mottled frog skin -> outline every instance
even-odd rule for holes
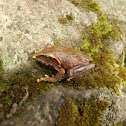
[[[57,46],[47,43],[43,50],[39,52],[36,52],[36,55],[32,57],[35,58],[39,61],[47,65],[53,66],[57,71],[58,71],[56,75],[51,77],[47,76],[43,78],[37,79],[37,82],[44,81],[54,82],[58,80],[61,80],[65,78],[68,78],[68,80],[72,79],[72,78],[84,75],[84,73],[85,73],[89,71],[95,67],[95,64],[90,64],[90,63],[92,60],[93,59],[89,57],[74,49],[65,47],[61,47]]]

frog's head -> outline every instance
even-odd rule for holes
[[[45,51],[45,50],[40,51],[42,52],[37,52],[35,56],[32,57],[43,63],[46,65],[56,66],[61,65],[61,63],[58,58],[56,58],[53,54],[53,53]]]

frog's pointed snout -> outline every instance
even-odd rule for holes
[[[89,66],[89,68],[94,68],[95,66],[95,64],[91,64],[87,66]]]
[[[35,56],[31,57],[34,59],[37,57]]]
[[[87,72],[94,68],[95,66],[95,64],[90,64],[86,66],[81,66],[80,68],[78,67],[77,71],[80,72],[80,71]]]
[[[84,67],[84,71],[92,70],[95,66],[95,64],[89,64],[91,65],[86,65],[88,66]]]

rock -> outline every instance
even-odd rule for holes
[[[119,40],[116,42],[115,42],[111,40],[110,41],[110,48],[115,54],[115,58],[118,59],[122,56],[122,53],[124,53],[124,61],[126,57],[126,22],[125,24],[126,18],[126,14],[125,16],[126,9],[125,4],[126,6],[126,1],[120,0],[112,0],[108,2],[105,1],[107,0],[96,0],[96,1],[102,9],[104,13],[105,14],[107,15],[109,19],[113,19],[115,18],[119,19],[120,22],[119,25],[121,27],[122,33],[123,31],[122,38],[125,40]]]
[[[109,47],[114,53],[114,55],[115,59],[119,59],[123,54],[125,51],[124,52],[125,48],[126,42],[125,44],[123,40],[118,40],[120,41],[115,42],[111,40],[110,41],[110,47]],[[124,61],[123,60],[123,62],[124,62]]]
[[[76,43],[74,42],[79,41],[80,41],[80,33],[84,28],[85,25],[90,25],[92,21],[93,22],[97,22],[97,15],[94,13],[89,13],[85,11],[84,14],[69,1],[65,0],[49,0],[47,1],[39,0],[35,2],[35,0],[27,0],[29,1],[24,0],[20,1],[21,0],[10,0],[8,3],[8,0],[2,0],[0,3],[0,11],[1,25],[2,29],[0,31],[0,38],[2,35],[0,46],[0,52],[2,52],[2,56],[1,57],[3,61],[3,66],[7,66],[4,68],[6,72],[13,71],[16,67],[20,68],[21,67],[23,63],[28,65],[29,64],[28,59],[29,53],[32,53],[34,49],[35,50],[42,50],[46,43],[54,43],[53,39],[61,40],[62,43],[63,41],[63,45],[67,45],[69,47],[73,45],[75,47]],[[75,19],[75,23],[71,23],[65,26],[59,23],[58,20],[59,17],[63,17],[67,15],[67,14],[71,14],[76,17]]]
[[[49,0],[47,1],[39,0],[35,2],[35,0],[8,0],[0,0],[0,20],[1,18],[0,27],[0,52],[4,67],[5,73],[7,73],[10,71],[15,71],[15,68],[19,68],[25,64],[29,66],[30,63],[28,61],[29,54],[31,54],[33,50],[41,50],[47,42],[52,43],[56,40],[61,40],[62,45],[66,45],[69,47],[75,47],[76,43],[81,41],[81,33],[85,28],[85,26],[89,26],[92,22],[97,22],[97,16],[94,12],[88,11],[90,12],[83,11],[73,5],[70,1],[66,0]],[[40,96],[33,101],[27,104],[23,111],[19,117],[14,117],[10,120],[6,120],[0,125],[5,126],[26,126],[30,125],[41,126],[54,126],[59,114],[58,110],[58,106],[63,103],[65,100],[64,96],[71,97],[75,97],[78,99],[79,97],[88,98],[92,97],[98,98],[101,100],[105,100],[110,103],[108,108],[100,119],[102,121],[101,126],[105,126],[107,125],[112,126],[120,122],[126,122],[126,97],[125,92],[123,98],[119,96],[107,89],[93,89],[81,91],[68,89],[60,86],[55,86],[50,89],[44,94]],[[117,18],[121,21],[120,25],[123,26],[123,37],[125,41],[126,31],[126,6],[126,1],[122,0],[112,0],[108,1],[104,0],[96,0],[101,7],[102,7],[103,13],[108,15],[109,19],[113,18]],[[119,58],[124,49],[125,54],[126,52],[125,42],[120,39],[117,43],[111,42],[111,48],[114,53],[115,51],[115,57]],[[59,23],[58,20],[59,17],[63,17],[67,14],[73,14],[75,17],[75,21],[65,26]],[[126,55],[124,59],[126,62]],[[0,116],[3,116],[2,113]],[[2,107],[1,103],[0,107]]]
[[[108,107],[100,118],[101,123],[99,124],[102,126],[107,126],[105,125],[114,126],[112,125],[119,123],[117,122],[122,122],[126,120],[126,98],[124,97],[120,97],[116,94],[111,92],[111,91],[106,88],[96,89],[90,89],[82,91],[70,89],[60,86],[55,86],[50,89],[48,89],[46,93],[40,96],[31,102],[27,104],[23,110],[23,111],[19,117],[13,117],[13,118],[9,120],[5,120],[1,125],[2,126],[29,126],[27,125],[34,126],[54,126],[59,114],[58,110],[58,106],[65,102],[64,96],[69,97],[73,97],[77,99],[82,98],[90,99],[91,97],[96,98],[100,100],[103,100],[109,103],[109,105]]]
[[[52,43],[56,40],[60,40],[62,44],[62,45],[66,45],[69,47],[73,47],[73,48],[79,43],[82,41],[80,36],[82,35],[80,33],[85,29],[85,26],[89,26],[92,22],[96,23],[97,21],[97,14],[91,11],[87,12],[83,10],[83,11],[73,5],[70,1],[64,0],[48,0],[48,2],[42,1],[44,0],[39,0],[35,2],[35,0],[27,0],[29,1],[21,0],[23,1],[18,0],[14,1],[15,0],[10,0],[8,3],[8,0],[3,0],[0,2],[0,6],[1,14],[0,12],[1,21],[1,25],[2,29],[0,31],[0,38],[1,42],[0,47],[0,52],[2,55],[1,57],[3,61],[3,66],[7,66],[3,69],[5,69],[5,73],[10,71],[14,71],[17,67],[19,68],[23,66],[23,64],[29,65],[28,58],[30,52],[31,54],[33,50],[41,50],[47,42]],[[97,0],[98,4],[102,7],[103,12],[109,16],[109,18],[117,18],[117,15],[121,21],[121,22],[125,22],[126,18],[125,14],[126,12],[125,5],[125,1],[121,2],[118,2],[118,0],[109,1],[104,3],[104,1]],[[65,26],[59,23],[58,20],[59,17],[63,17],[68,14],[71,14],[76,17],[74,23],[70,23]],[[122,52],[124,48],[124,44],[120,40],[119,42],[119,48],[116,48],[116,45],[113,46],[114,43],[112,43],[112,47],[114,47],[113,51],[115,51],[117,59]],[[123,23],[124,32],[124,36],[126,34],[126,30],[125,23]]]

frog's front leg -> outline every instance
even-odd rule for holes
[[[44,78],[40,77],[42,78],[38,79],[37,78],[37,82],[44,81],[54,82],[58,80],[61,80],[62,79],[64,74],[65,74],[65,70],[63,68],[59,68],[58,73],[54,76],[50,77],[48,76]]]
[[[68,70],[67,75],[68,73],[69,78],[67,79],[68,81],[73,78],[75,77],[82,76],[86,73],[87,73],[96,66],[94,65],[96,64],[91,64],[84,66],[86,65],[80,64]]]

